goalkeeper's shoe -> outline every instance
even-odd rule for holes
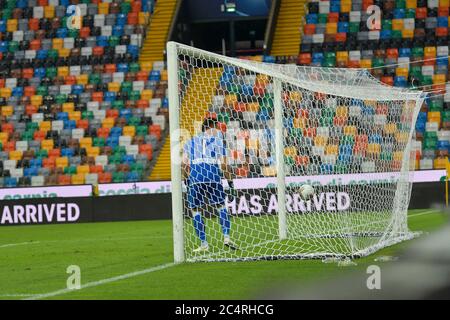
[[[209,246],[208,243],[202,243],[199,247],[193,250],[194,254],[195,253],[207,252],[209,250]]]
[[[232,242],[229,236],[225,236],[227,237],[224,237],[224,245],[228,247],[233,250],[237,250],[238,249],[237,245]]]

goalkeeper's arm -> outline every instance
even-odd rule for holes
[[[182,192],[187,192],[187,189],[189,185],[189,175],[190,167],[188,157],[184,154],[183,153],[182,160]]]
[[[226,157],[222,157],[221,162],[221,170],[224,177],[227,181],[229,189],[233,191],[234,191],[234,186],[232,172],[232,168],[228,166],[226,161]]]

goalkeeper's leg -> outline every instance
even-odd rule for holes
[[[227,210],[226,206],[224,205],[218,208],[220,225],[221,225],[223,234],[224,235],[224,239],[229,238],[230,230],[231,225]]]
[[[193,219],[192,218],[195,231],[201,242],[201,244],[199,248],[192,250],[195,252],[207,251],[209,247],[207,242],[206,239],[205,226],[203,218],[201,214],[201,212],[194,210],[192,211]]]
[[[192,251],[197,252],[207,251],[209,247],[208,248],[208,243],[206,239],[205,226],[204,220],[202,216],[200,208],[202,205],[202,200],[201,185],[197,184],[189,185],[188,192],[188,205],[192,212],[192,219],[194,228],[197,235],[201,242],[201,246]]]
[[[230,236],[230,232],[231,224],[226,206],[222,204],[222,206],[218,208],[220,225],[221,225],[224,238],[224,245],[225,245],[233,249],[237,249],[236,245],[231,241]]]
[[[221,202],[218,209],[219,213],[219,222],[222,227],[223,237],[223,244],[231,249],[236,250],[237,246],[231,241],[230,236],[230,232],[231,226],[230,217],[226,205],[226,200],[228,196],[227,193],[232,197],[236,196],[233,183],[232,181],[228,181],[225,190],[221,183],[218,188],[219,190]]]
[[[227,199],[228,195],[232,197],[236,197],[236,192],[234,188],[233,181],[231,180],[227,180],[226,187],[222,192],[222,197],[223,201],[222,205],[219,209],[220,222],[224,236],[224,245],[229,247],[229,248],[234,250],[238,249],[236,245],[231,241],[230,237],[230,233],[231,225],[229,215],[225,204]]]

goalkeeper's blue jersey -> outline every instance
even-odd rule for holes
[[[184,149],[184,153],[188,156],[190,166],[189,183],[221,183],[222,175],[220,167],[220,162],[222,157],[225,156],[225,150],[222,133],[218,132],[214,134],[206,132],[207,133],[201,133],[194,137],[185,144]]]

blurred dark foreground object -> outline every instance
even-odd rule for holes
[[[367,279],[372,275],[367,273],[365,268],[350,272],[347,276],[325,282],[323,281],[314,286],[297,284],[293,281],[280,287],[271,288],[262,294],[259,298],[266,299],[332,299],[344,300],[349,299],[450,299],[450,224],[432,233],[423,235],[400,254],[397,262],[375,262],[371,264],[380,267],[380,289],[367,289]]]

